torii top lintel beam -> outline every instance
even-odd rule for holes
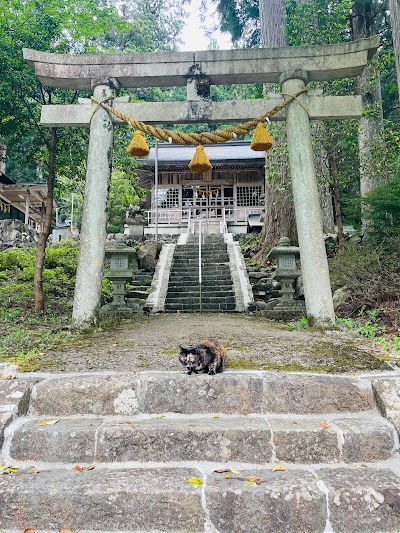
[[[93,83],[115,77],[122,87],[132,88],[151,87],[185,86],[189,77],[206,76],[213,85],[227,84],[278,83],[280,74],[295,69],[307,70],[309,81],[323,81],[357,76],[361,74],[367,62],[374,54],[379,44],[379,35],[356,41],[331,45],[223,50],[188,52],[169,52],[77,55],[69,54],[55,54],[28,49],[23,49],[24,58],[32,68],[43,85],[54,87],[77,89],[90,89]]]

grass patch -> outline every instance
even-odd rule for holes
[[[77,243],[70,241],[63,241],[47,247],[43,276],[43,282],[46,301],[46,312],[36,314],[33,312],[34,306],[33,278],[36,260],[36,248],[14,249],[0,253],[0,362],[10,362],[16,364],[22,372],[34,371],[53,364],[46,356],[47,351],[83,341],[82,332],[69,332],[68,328],[71,319],[73,294],[75,283],[78,249]],[[106,302],[110,299],[112,286],[107,280],[103,280],[103,297]],[[115,328],[115,323],[104,322],[95,332]],[[94,332],[89,331],[87,337]]]
[[[161,351],[162,355],[171,356],[179,354],[177,348],[166,348]]]

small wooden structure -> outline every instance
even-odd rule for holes
[[[43,226],[44,208],[44,203],[47,196],[47,184],[43,183],[17,183],[4,174],[0,174],[0,220],[9,219],[17,219],[22,221],[34,229],[39,230]]]
[[[158,229],[160,233],[177,234],[187,231],[188,220],[203,219],[225,222],[230,233],[247,233],[250,228],[261,226],[260,218],[263,211],[265,187],[265,154],[250,149],[250,141],[229,141],[224,144],[208,145],[204,147],[213,168],[205,174],[195,173],[188,168],[195,147],[165,143],[158,144]],[[148,224],[145,228],[145,234],[154,234],[156,201],[155,192],[155,149],[151,149],[148,159],[138,159],[139,167],[137,172],[141,179],[141,185],[151,189],[151,208],[148,213]]]

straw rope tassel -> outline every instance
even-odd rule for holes
[[[134,135],[130,143],[127,148],[128,153],[133,156],[140,157],[148,155],[150,151],[146,141],[141,131],[137,130]]]
[[[270,134],[261,121],[256,127],[253,136],[251,143],[250,148],[255,151],[268,151],[272,146],[272,138]]]
[[[204,148],[202,145],[198,145],[192,158],[189,164],[189,167],[193,172],[204,173],[212,169],[212,166],[207,155],[204,150]]]

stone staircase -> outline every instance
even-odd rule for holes
[[[0,532],[13,533],[29,527],[41,533],[67,528],[81,533],[132,532],[309,533],[398,533],[400,529],[400,465],[398,459],[398,438],[394,425],[376,409],[374,391],[381,404],[387,402],[394,421],[399,406],[387,392],[391,379],[381,378],[374,381],[360,378],[248,371],[211,376],[169,372],[145,372],[134,374],[103,373],[35,376],[0,381],[0,443],[2,447],[1,472],[7,473],[6,465],[19,470],[0,477]]]
[[[191,235],[185,245],[177,246],[175,250],[173,260],[165,303],[165,312],[197,312],[201,310],[205,312],[233,312],[236,308],[235,294],[233,287],[226,244],[222,235],[211,234],[206,236],[205,242],[202,246],[202,305],[200,310],[199,275],[199,254],[198,235]]]

